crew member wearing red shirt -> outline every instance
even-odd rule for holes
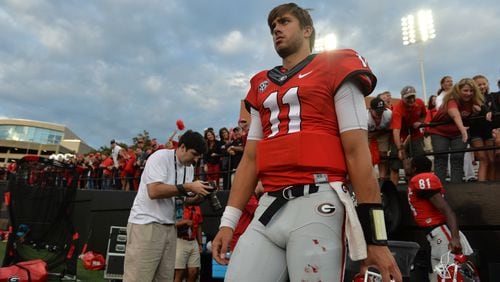
[[[184,218],[176,223],[177,231],[176,256],[175,267],[175,276],[174,281],[179,282],[183,281],[184,276],[187,267],[187,282],[196,282],[198,276],[201,264],[200,254],[202,251],[202,230],[201,225],[203,222],[203,218],[200,207],[197,205],[186,205],[184,208]]]
[[[348,235],[350,257],[362,261],[360,272],[364,273],[369,266],[377,267],[385,281],[389,281],[391,274],[397,282],[402,280],[400,271],[388,248],[378,185],[372,170],[367,134],[367,116],[364,97],[373,91],[376,80],[364,58],[353,50],[340,50],[311,54],[314,41],[314,27],[308,11],[291,2],[274,8],[267,18],[275,49],[282,60],[283,65],[256,74],[251,80],[250,89],[245,100],[251,115],[250,127],[242,160],[239,164],[218,234],[213,241],[213,257],[221,264],[229,263],[226,254],[236,225],[244,207],[252,195],[258,180],[262,182],[265,193],[260,199],[254,218],[240,239],[231,257],[225,279],[229,281],[318,281],[342,281],[345,262],[345,240]],[[358,202],[357,217],[344,184],[348,172]]]
[[[465,236],[459,231],[456,216],[444,197],[445,193],[444,187],[438,177],[432,171],[432,162],[425,156],[416,156],[411,160],[412,171],[415,175],[411,178],[408,189],[408,200],[411,211],[417,225],[423,229],[430,244],[431,248],[431,258],[432,270],[440,261],[442,255],[446,254],[449,250],[456,254],[463,253],[470,256],[472,250]],[[430,281],[437,281],[437,276],[435,272],[429,275]]]

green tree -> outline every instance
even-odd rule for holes
[[[138,134],[134,137],[132,138],[134,145],[133,145],[135,149],[137,146],[138,139],[139,140],[143,140],[144,142],[144,146],[146,147],[150,147],[151,144],[149,132],[147,130],[143,130],[143,132]]]

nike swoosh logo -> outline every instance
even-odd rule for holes
[[[300,79],[307,76],[313,72],[314,71],[310,71],[308,72],[303,74],[299,74],[298,78]]]

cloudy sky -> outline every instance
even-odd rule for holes
[[[254,73],[280,64],[280,58],[275,54],[266,21],[269,10],[284,2],[267,0],[242,1],[138,0],[1,0],[0,5],[0,117],[30,119],[66,125],[95,149],[108,144],[111,138],[130,144],[133,137],[145,130],[153,136],[165,141],[175,128],[175,120],[182,119],[187,127],[200,131],[207,127],[234,126],[238,120],[240,104],[248,89],[248,80]],[[496,81],[500,76],[500,6],[496,0],[475,1],[471,0],[410,1],[368,0],[342,1],[323,0],[319,1],[296,1],[303,7],[311,8],[318,37],[332,33],[336,34],[339,48],[354,48],[367,59],[379,81],[375,94],[389,89],[397,97],[399,90],[409,83],[422,93],[417,45],[402,46],[400,18],[425,7],[433,10],[437,37],[424,45],[425,72],[428,96],[439,88],[439,78],[449,73],[455,80],[481,73],[490,78],[490,90],[497,91]]]

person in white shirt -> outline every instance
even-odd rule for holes
[[[131,210],[127,226],[127,238],[123,281],[127,282],[138,281],[173,281],[175,269],[176,240],[175,215],[175,196],[207,196],[211,187],[200,181],[193,181],[194,175],[194,165],[207,148],[202,134],[188,130],[182,135],[177,149],[162,149],[155,152],[149,157],[144,169],[138,191]]]
[[[388,156],[389,148],[390,137],[392,136],[391,124],[392,116],[392,111],[386,107],[386,103],[380,98],[373,98],[370,103],[370,108],[368,111],[368,136],[371,142],[377,142],[378,148],[379,153],[381,158],[378,166],[379,174],[379,178],[383,180],[388,177],[388,170],[387,159],[382,158]]]
[[[452,89],[453,85],[453,81],[452,77],[447,75],[447,76],[442,77],[440,81],[440,88],[437,93],[436,104],[436,108],[440,109],[439,108],[441,105],[443,101],[444,96]]]
[[[122,147],[117,144],[114,138],[110,141],[111,151],[111,156],[113,160],[112,181],[111,186],[115,189],[121,189],[120,169],[118,159],[119,154],[122,149]]]

